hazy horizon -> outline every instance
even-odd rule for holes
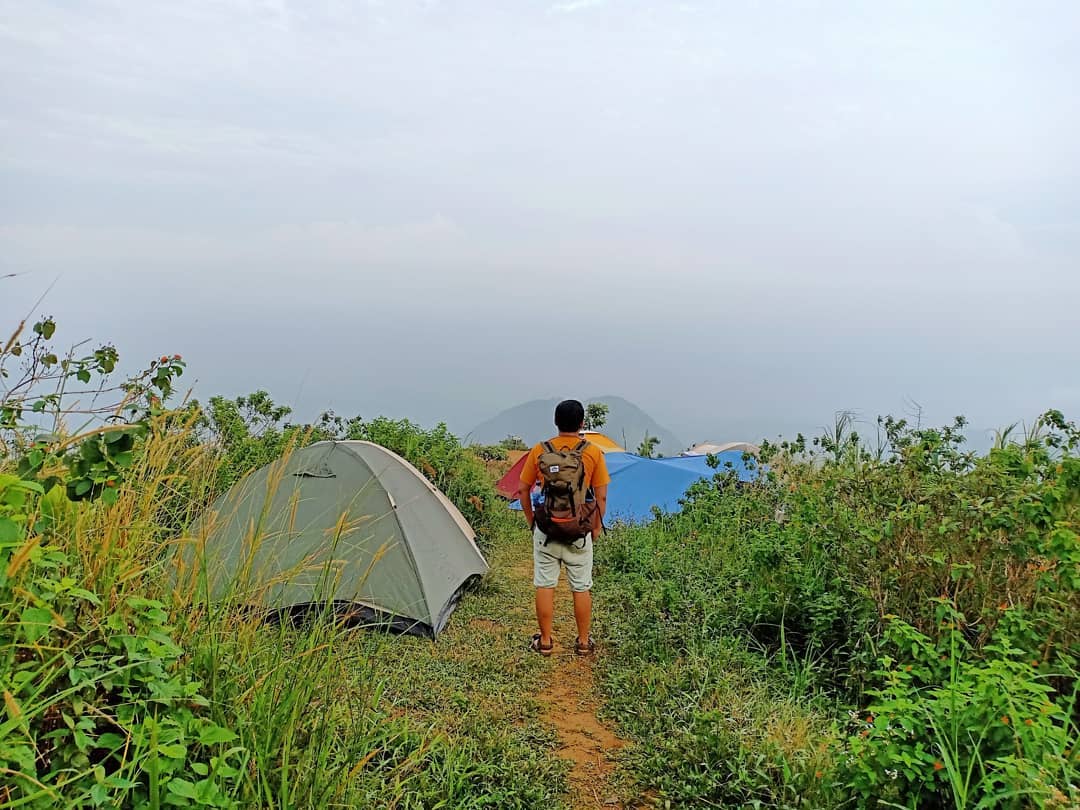
[[[687,441],[768,436],[826,425],[836,410],[900,414],[917,401],[932,424],[965,414],[975,429],[999,428],[1053,407],[1080,418],[1080,105],[1071,86],[1080,66],[1080,10],[1068,3],[954,5],[903,9],[863,4],[734,7],[585,0],[514,5],[488,3],[199,2],[185,4],[90,2],[64,5],[3,2],[0,47],[0,329],[10,329],[51,286],[40,311],[56,315],[61,342],[112,341],[130,370],[160,353],[183,353],[199,398],[265,389],[307,419],[323,410],[447,422],[459,434],[521,401],[565,396],[622,395]]]

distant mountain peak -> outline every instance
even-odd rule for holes
[[[680,439],[633,403],[620,396],[608,395],[587,398],[583,403],[601,402],[609,406],[608,421],[600,431],[631,451],[635,451],[647,433],[660,439],[656,452],[669,456],[682,452],[686,447]],[[481,444],[495,443],[509,436],[518,436],[530,445],[551,437],[554,431],[553,415],[560,398],[532,400],[505,410],[479,425],[469,434],[468,439]]]

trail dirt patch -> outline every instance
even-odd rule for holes
[[[555,754],[569,763],[567,804],[576,810],[647,808],[653,805],[645,801],[621,802],[616,784],[616,754],[628,744],[596,715],[601,702],[594,679],[595,656],[578,656],[575,651],[576,627],[573,616],[572,595],[563,572],[555,596],[554,651],[547,662],[544,687],[533,696],[540,709],[540,719],[555,729],[560,743]],[[523,542],[520,552],[516,550],[504,569],[525,600],[507,616],[507,624],[521,634],[522,643],[526,644],[536,630],[532,593],[533,564],[530,544]]]
[[[563,577],[557,590],[554,632],[556,647],[552,655],[548,682],[537,698],[542,707],[541,717],[556,729],[560,742],[557,754],[571,764],[568,776],[571,806],[575,808],[623,808],[613,782],[616,767],[613,756],[627,744],[596,716],[599,702],[593,674],[594,656],[578,656],[574,649],[577,634],[572,612],[572,595]]]
[[[542,717],[556,729],[561,745],[556,754],[572,763],[569,778],[572,806],[577,808],[622,807],[612,783],[615,764],[610,757],[626,744],[597,718],[592,669],[591,663],[575,655],[572,650],[558,653],[556,683],[549,684],[541,697]]]

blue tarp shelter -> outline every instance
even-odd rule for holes
[[[757,469],[749,469],[741,451],[732,451],[717,454],[719,465],[715,470],[708,465],[706,456],[698,456],[652,459],[628,453],[607,453],[605,458],[612,480],[609,490],[606,522],[642,523],[651,519],[654,506],[665,512],[679,511],[678,502],[694,482],[704,478],[708,479],[729,469],[734,469],[740,481],[752,481],[758,474]],[[512,509],[520,510],[520,503],[515,500],[511,505]],[[534,492],[533,500],[540,500]]]

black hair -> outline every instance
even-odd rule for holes
[[[584,423],[585,409],[581,402],[574,400],[566,400],[556,405],[554,416],[554,422],[559,431],[567,433],[579,431]]]

